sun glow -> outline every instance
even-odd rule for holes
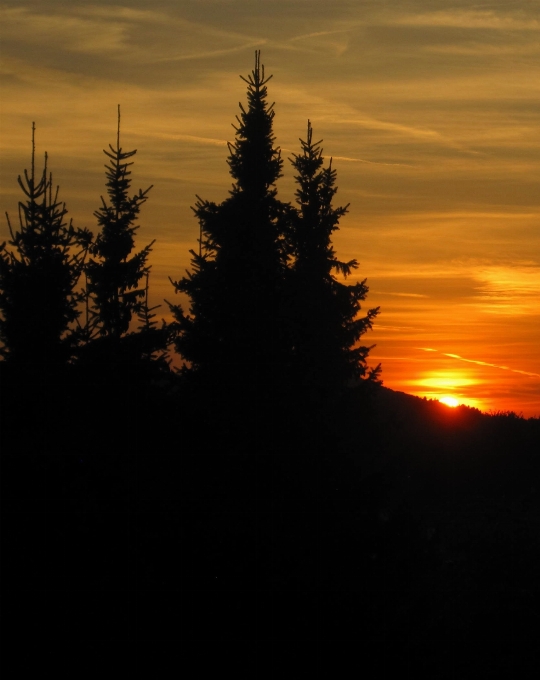
[[[456,408],[459,404],[459,400],[454,397],[449,396],[439,397],[439,401],[444,404],[452,408]]]
[[[462,405],[486,411],[487,406],[482,394],[486,387],[478,377],[475,370],[451,370],[444,368],[435,371],[424,371],[416,378],[412,380],[407,380],[406,391],[419,397],[436,400],[452,408]]]
[[[477,380],[468,372],[451,370],[453,371],[441,370],[443,371],[431,371],[427,373],[421,378],[414,381],[419,387],[443,390],[461,389],[476,384]]]

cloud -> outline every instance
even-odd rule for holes
[[[36,45],[55,45],[61,49],[77,52],[96,53],[121,51],[125,48],[126,30],[122,24],[78,17],[71,15],[53,15],[35,13],[24,7],[18,8],[1,8],[0,15],[3,26],[4,40],[8,39]]]
[[[78,15],[103,18],[107,20],[113,19],[147,23],[149,22],[161,24],[170,22],[171,16],[164,12],[159,12],[152,10],[139,10],[128,7],[116,5],[100,6],[80,6],[75,10]]]
[[[408,326],[393,326],[385,325],[374,323],[373,328],[386,330],[397,331],[418,331],[422,332],[425,331],[425,328],[421,328]]]
[[[292,42],[296,41],[329,36],[334,35],[348,33],[350,29],[336,29],[338,30],[324,31],[319,31],[306,34],[297,35],[289,39]]]
[[[139,133],[145,137],[164,140],[179,141],[185,141],[189,143],[199,144],[207,146],[212,146],[227,147],[227,141],[218,139],[184,134],[178,134],[157,132],[153,132],[145,130]],[[137,132],[132,130],[132,134]]]
[[[409,136],[422,139],[442,139],[442,135],[436,131],[430,129],[415,127],[369,117],[365,117],[350,119],[342,119],[338,122],[345,124],[352,124],[371,129],[395,132]]]
[[[287,49],[291,48],[313,53],[319,53],[322,51],[329,51],[339,58],[348,50],[351,28],[342,29],[319,31],[298,35],[288,39],[286,42],[278,41],[272,41],[272,45],[282,48]]]
[[[124,7],[75,7],[60,14],[36,12],[24,7],[2,9],[0,14],[4,30],[4,36],[9,36],[9,40],[38,47],[54,45],[57,50],[110,58],[144,64],[204,59],[258,46],[267,42],[260,38],[222,30],[161,12],[149,10],[135,10]]]
[[[500,45],[487,44],[479,41],[465,44],[443,45],[429,45],[422,48],[424,52],[446,55],[485,57],[514,56],[519,55],[526,56],[535,55],[540,52],[540,44],[535,42],[524,44],[519,43]]]
[[[429,296],[425,294],[410,293],[398,292],[394,292],[378,291],[372,290],[371,292],[374,294],[383,295],[403,297],[416,298],[428,298]]]
[[[369,164],[376,165],[393,166],[408,167],[415,167],[410,164],[400,163],[392,163],[379,161],[375,161],[364,159],[358,158],[354,158],[343,156],[332,156],[332,159],[335,160],[349,162],[356,162]]]
[[[418,347],[417,349],[429,352],[434,352],[442,354],[444,356],[461,361],[482,366],[495,368],[535,378],[540,378],[540,374],[538,373],[511,368],[507,366],[485,362],[485,361],[469,359],[456,354],[450,353],[440,352],[437,350],[430,348]]]
[[[538,300],[540,296],[540,263],[521,264],[517,263],[510,265],[479,266],[474,275],[480,282],[476,289],[480,293],[476,296],[482,309],[488,312],[517,315],[522,314],[538,315]]]
[[[521,13],[506,13],[484,10],[474,10],[452,9],[401,16],[394,19],[390,19],[390,23],[402,25],[425,27],[446,27],[451,28],[505,30],[534,31],[540,29],[540,21],[535,18],[526,16]]]
[[[322,118],[324,120],[331,120],[334,124],[343,125],[353,125],[372,130],[398,134],[397,135],[435,144],[458,150],[464,154],[476,156],[481,155],[482,152],[472,149],[450,137],[428,127],[413,126],[386,120],[365,116],[351,118],[349,117],[327,116]],[[409,164],[396,164],[394,165],[411,165]]]

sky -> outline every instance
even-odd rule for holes
[[[122,105],[122,147],[138,150],[133,168],[133,190],[154,185],[141,213],[138,246],[156,239],[152,255],[151,295],[161,317],[169,318],[164,298],[178,302],[168,278],[179,279],[189,267],[189,249],[195,247],[199,228],[191,210],[197,197],[220,202],[232,186],[226,161],[239,101],[245,101],[245,85],[239,76],[249,74],[258,48],[267,74],[273,74],[268,98],[275,103],[274,131],[284,159],[284,177],[278,182],[279,198],[293,202],[295,187],[289,157],[298,151],[309,119],[337,173],[336,205],[351,204],[333,240],[339,258],[361,262],[354,279],[366,279],[370,290],[363,309],[381,306],[380,315],[361,343],[372,345],[370,364],[382,363],[382,381],[390,388],[430,398],[451,397],[487,412],[513,410],[528,417],[540,414],[540,0],[485,2],[434,0],[127,0],[113,1],[18,0],[1,4],[2,75],[0,121],[0,209],[15,219],[21,194],[16,177],[30,166],[31,126],[35,120],[37,157],[48,151],[50,168],[75,225],[97,231],[94,215],[105,189],[103,149],[115,141],[117,105]],[[0,220],[0,241],[9,238],[6,219]]]

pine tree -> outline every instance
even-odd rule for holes
[[[147,368],[153,366],[157,369],[168,371],[170,362],[167,350],[169,331],[167,325],[163,322],[161,326],[157,325],[155,310],[162,305],[149,306],[149,271],[146,275],[145,294],[144,299],[138,314],[139,325],[137,329],[137,333],[133,334],[136,340],[134,344],[138,345],[138,350],[137,354],[140,358],[142,363],[146,364]]]
[[[76,290],[93,234],[86,229],[75,229],[70,221],[66,221],[67,209],[58,199],[58,187],[53,192],[53,179],[47,168],[47,153],[41,175],[36,175],[35,160],[35,124],[32,125],[32,139],[31,169],[17,178],[26,200],[19,202],[19,230],[14,231],[8,215],[8,224],[11,236],[10,251],[4,242],[0,247],[0,336],[3,346],[0,351],[9,362],[19,366],[27,365],[33,371],[50,368],[54,370],[68,362],[72,356],[74,348],[72,325],[79,317],[82,294]]]
[[[237,119],[235,142],[230,144],[228,162],[234,182],[228,198],[219,205],[199,198],[193,210],[199,221],[201,231],[199,252],[192,251],[192,270],[178,282],[172,282],[176,290],[187,294],[191,299],[190,314],[185,314],[180,306],[170,306],[177,320],[177,349],[193,368],[215,378],[220,375],[243,381],[265,382],[279,367],[284,349],[279,317],[286,257],[281,230],[281,218],[285,207],[277,199],[276,181],[281,176],[282,162],[279,149],[274,146],[273,123],[274,109],[267,101],[267,84],[272,77],[266,77],[260,61],[260,53],[256,51],[254,68],[248,78],[242,78],[247,85],[247,108],[240,104],[240,114]]]
[[[146,202],[151,186],[130,196],[131,179],[129,167],[134,163],[127,161],[136,154],[136,150],[124,152],[120,144],[120,107],[118,107],[118,122],[116,146],[109,145],[109,150],[103,150],[109,161],[106,167],[107,189],[109,203],[102,197],[102,205],[94,214],[97,219],[100,230],[91,248],[91,258],[86,268],[89,317],[86,329],[87,343],[99,336],[104,341],[97,344],[105,360],[113,363],[127,359],[122,342],[128,334],[132,319],[144,313],[147,288],[141,281],[146,281],[149,270],[148,259],[154,240],[138,252],[132,254],[135,244],[135,234],[139,227],[134,224],[140,212],[141,206]]]
[[[300,382],[313,388],[332,391],[359,379],[377,380],[381,366],[372,369],[367,366],[367,358],[371,347],[357,345],[360,338],[370,327],[380,308],[369,309],[365,316],[358,316],[369,289],[365,280],[349,286],[338,280],[334,274],[339,274],[346,278],[359,265],[355,259],[345,263],[337,259],[331,240],[333,232],[337,230],[339,221],[347,212],[348,206],[333,208],[332,201],[337,191],[336,172],[332,167],[332,160],[326,168],[319,141],[314,143],[312,125],[308,120],[306,141],[300,139],[302,152],[290,159],[297,173],[295,178],[298,185],[296,196],[298,208],[293,211],[288,241],[293,260],[292,271],[291,317],[294,321],[293,342],[293,371]]]

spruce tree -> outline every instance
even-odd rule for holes
[[[274,110],[267,100],[267,84],[272,76],[266,77],[260,61],[260,53],[256,51],[254,68],[248,78],[242,78],[247,85],[247,108],[240,103],[240,114],[237,118],[235,141],[229,144],[228,162],[234,182],[229,198],[218,204],[199,198],[193,210],[199,221],[201,231],[199,252],[192,250],[192,270],[178,282],[172,282],[176,290],[187,294],[190,299],[190,314],[185,314],[180,306],[171,306],[177,322],[177,348],[190,365],[201,374],[246,382],[265,383],[281,366],[285,344],[279,317],[286,257],[281,228],[284,207],[277,198],[276,181],[281,176],[282,160],[273,135]]]
[[[149,272],[146,273],[145,296],[138,314],[139,324],[137,328],[137,332],[133,334],[133,344],[136,351],[137,357],[140,357],[141,364],[154,372],[160,370],[168,372],[170,361],[167,349],[170,330],[164,321],[160,327],[156,319],[155,310],[160,308],[161,305],[149,306]]]
[[[124,151],[120,145],[120,107],[118,107],[118,121],[116,145],[104,151],[109,160],[106,166],[108,202],[101,196],[102,205],[94,214],[97,219],[100,230],[91,248],[91,258],[86,267],[88,312],[89,316],[85,330],[88,345],[86,357],[94,361],[98,360],[110,364],[129,363],[145,357],[154,357],[154,351],[166,349],[166,333],[164,329],[157,329],[150,321],[148,306],[148,259],[154,240],[135,254],[135,235],[139,227],[134,224],[140,212],[141,206],[146,202],[151,186],[130,196],[132,162],[127,161],[136,154],[136,150]],[[129,332],[131,321],[138,317],[144,328],[144,339]],[[151,338],[152,349],[148,346]]]
[[[295,178],[298,185],[296,193],[297,207],[292,213],[288,242],[293,261],[291,283],[291,311],[293,334],[293,374],[300,383],[314,389],[332,392],[361,379],[377,380],[381,367],[368,368],[367,359],[371,347],[357,345],[359,340],[371,326],[380,308],[369,309],[365,316],[358,316],[369,289],[365,279],[350,286],[337,279],[336,273],[346,278],[359,265],[356,260],[345,262],[338,260],[332,245],[331,236],[338,228],[339,221],[347,212],[349,206],[333,207],[332,202],[337,191],[335,170],[331,162],[325,168],[321,142],[313,142],[313,130],[308,120],[306,141],[300,139],[302,152],[290,159],[297,174]]]
[[[74,337],[72,324],[79,318],[82,293],[76,290],[93,234],[86,229],[74,229],[71,220],[67,221],[65,204],[58,200],[58,186],[54,191],[52,175],[48,170],[46,153],[43,172],[38,176],[35,166],[35,124],[32,125],[32,139],[31,169],[17,178],[26,200],[19,202],[19,229],[15,231],[6,213],[11,237],[9,250],[5,242],[0,247],[0,336],[3,346],[0,351],[7,361],[20,367],[26,365],[33,371],[50,369],[55,370],[69,361],[74,351]]]

